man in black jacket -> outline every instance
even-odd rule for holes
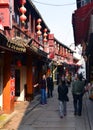
[[[54,85],[52,76],[48,76],[47,79],[47,90],[48,98],[53,97],[53,93]]]

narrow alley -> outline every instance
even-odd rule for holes
[[[67,105],[67,116],[66,116],[62,119],[60,118],[58,108],[57,90],[57,85],[54,90],[53,97],[48,99],[48,103],[45,105],[43,105],[39,104],[39,99],[36,99],[36,102],[34,101],[32,104],[37,103],[36,108],[35,106],[32,110],[31,108],[31,102],[29,105],[26,101],[24,105],[18,104],[17,104],[16,108],[17,114],[4,126],[2,130],[63,130],[92,130],[91,125],[89,118],[89,114],[86,103],[87,103],[91,102],[86,100],[89,100],[87,94],[84,96],[83,105],[83,111],[82,116],[74,116],[73,103],[73,101],[71,93],[71,88],[69,88],[69,99],[70,99]]]

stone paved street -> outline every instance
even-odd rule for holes
[[[84,97],[83,104],[83,111],[82,116],[74,116],[73,111],[73,102],[71,92],[71,88],[69,88],[69,96],[70,100],[67,105],[67,116],[66,116],[62,119],[60,119],[58,108],[57,90],[57,87],[55,87],[54,94],[53,98],[49,98],[48,101],[49,102],[45,105],[38,104],[39,100],[38,99],[31,104],[32,103],[25,102],[24,104],[22,103],[17,104],[16,107],[17,114],[6,124],[2,130],[92,130],[90,125],[87,108],[86,102],[87,98],[86,94]],[[37,106],[33,109],[31,109],[31,105],[37,102]]]

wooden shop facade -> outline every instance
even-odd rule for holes
[[[67,58],[67,55],[70,54],[70,49],[65,46],[61,44],[56,40],[54,40],[54,35],[50,34],[50,30],[49,29],[45,23],[42,17],[36,8],[30,0],[2,0],[4,1],[0,1],[0,110],[3,110],[5,114],[6,113],[10,113],[14,111],[14,105],[15,101],[23,101],[27,100],[29,101],[33,100],[34,96],[39,93],[39,88],[34,88],[33,85],[39,81],[43,73],[47,73],[47,72],[49,68],[49,64],[53,58],[56,61],[58,61],[58,58],[64,56],[64,58]]]

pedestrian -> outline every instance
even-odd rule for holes
[[[41,97],[40,102],[42,105],[47,104],[47,97],[46,88],[47,88],[46,75],[44,74],[43,73],[42,78],[39,83],[35,84],[34,87],[35,87],[39,86],[40,88]]]
[[[78,115],[81,116],[82,114],[82,101],[85,89],[85,80],[82,80],[83,77],[82,74],[78,74],[77,76],[77,80],[75,80],[72,84],[72,91],[73,99],[74,111],[74,115]]]
[[[66,116],[67,112],[67,101],[69,101],[68,94],[67,96],[68,92],[68,88],[66,84],[65,78],[64,74],[60,80],[60,82],[58,86],[58,96],[59,104],[59,108],[60,118],[64,118],[62,117]]]
[[[47,94],[48,98],[53,97],[53,93],[54,85],[52,75],[49,75],[47,78]]]
[[[46,80],[46,75],[44,73],[41,80],[39,83],[39,84],[41,91],[41,99],[40,103],[43,105],[47,103],[47,98],[46,89],[47,85]]]
[[[67,86],[70,87],[71,83],[71,74],[69,73],[67,73],[66,78]]]

